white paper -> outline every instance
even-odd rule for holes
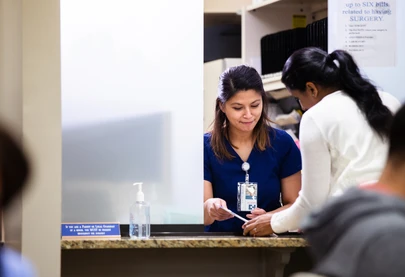
[[[397,50],[396,39],[396,0],[376,1],[353,1],[348,0],[344,1],[339,1],[338,14],[338,39],[339,43],[338,48],[345,50],[352,54],[359,66],[380,67],[395,66],[396,62],[396,54]]]

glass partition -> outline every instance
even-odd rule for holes
[[[133,182],[143,182],[145,200],[151,202],[151,224],[203,224],[203,145],[202,141],[203,125],[203,52],[202,32],[203,8],[202,1],[179,0],[171,1],[162,0],[146,1],[118,0],[61,0],[62,109],[62,158],[63,199],[62,222],[118,222],[128,225],[130,204],[134,199]]]

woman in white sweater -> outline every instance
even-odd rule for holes
[[[350,54],[342,50],[337,50],[329,54],[317,48],[310,47],[296,51],[287,61],[282,72],[282,81],[293,96],[297,98],[305,111],[300,126],[300,142],[302,158],[302,187],[299,196],[293,205],[287,209],[277,213],[266,213],[262,210],[258,209],[255,217],[243,226],[245,235],[263,236],[275,233],[281,233],[298,229],[302,220],[312,209],[320,207],[330,197],[339,195],[347,188],[366,182],[371,182],[378,179],[384,167],[386,154],[388,150],[387,138],[393,114],[400,106],[399,101],[389,93],[379,92],[373,84],[362,76],[358,67]]]

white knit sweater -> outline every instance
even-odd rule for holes
[[[378,179],[384,167],[388,149],[388,144],[379,137],[368,124],[365,117],[351,98],[341,91],[337,91],[324,97],[321,101],[306,112],[302,118],[300,129],[300,142],[303,168],[302,173],[302,188],[297,199],[291,207],[273,215],[271,221],[271,226],[276,234],[298,229],[302,220],[312,209],[320,207],[329,197],[339,195],[347,188],[365,182],[373,181]],[[396,112],[400,106],[399,100],[387,93],[380,91],[380,96],[383,102],[392,112]]]

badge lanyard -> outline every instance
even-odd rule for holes
[[[254,182],[250,182],[249,179],[249,174],[248,172],[250,168],[250,164],[248,162],[244,162],[241,167],[242,169],[245,173],[245,182],[238,182],[238,191],[237,195],[238,211],[243,211],[247,212],[252,210],[256,208],[257,206],[257,190],[258,184]]]

